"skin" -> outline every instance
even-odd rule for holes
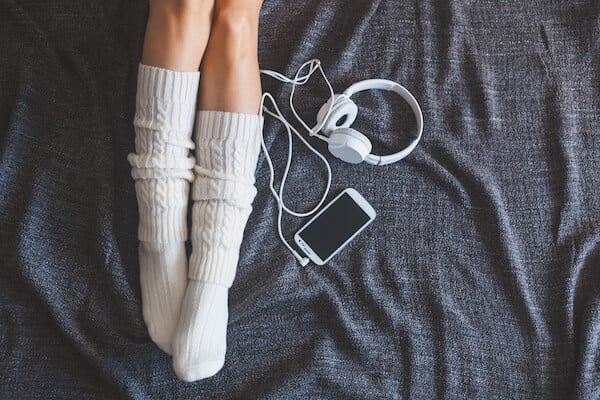
[[[179,71],[201,71],[198,97],[198,109],[205,110],[258,114],[262,92],[260,80],[258,60],[258,29],[260,9],[263,0],[150,0],[150,8],[144,43],[142,58],[143,64]]]

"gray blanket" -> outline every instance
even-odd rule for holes
[[[171,370],[171,359],[150,341],[142,318],[137,252],[137,203],[126,155],[134,149],[135,87],[147,12],[145,1],[0,1],[0,399],[509,399],[600,399],[600,107],[600,11],[598,1],[395,1],[389,0],[265,1],[261,18],[260,66],[292,75],[305,60],[319,57],[337,92],[366,77],[396,80],[412,91],[424,110],[425,130],[421,144],[405,161],[389,166],[347,165],[329,155],[334,175],[330,199],[347,187],[354,187],[368,199],[379,214],[375,222],[327,265],[300,267],[277,238],[276,205],[268,189],[269,172],[263,155],[258,162],[257,195],[243,242],[236,281],[231,289],[227,358],[223,370],[213,378],[190,384],[179,381]],[[360,116],[353,126],[373,139],[375,152],[388,153],[408,142],[416,126],[409,108],[390,93],[366,92],[356,96]],[[317,203],[325,184],[325,170],[313,154],[298,146],[284,197],[291,208],[305,211]],[[312,122],[328,91],[317,77],[298,91],[297,104],[302,116]],[[264,135],[280,177],[288,148],[282,126],[267,118]],[[290,88],[266,77],[262,85],[284,104]],[[289,238],[307,220],[284,217],[285,235]],[[310,140],[325,153],[321,141]]]

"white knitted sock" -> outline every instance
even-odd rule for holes
[[[173,365],[178,376],[184,381],[193,381],[209,377],[217,373],[223,367],[226,348],[226,334],[228,317],[227,296],[235,276],[244,229],[252,209],[251,205],[256,193],[254,174],[260,150],[263,119],[257,115],[209,111],[200,111],[197,116],[196,128],[197,164],[195,168],[196,174],[192,194],[194,202],[192,213],[192,254],[190,260],[189,280],[173,345]]]
[[[189,155],[189,149],[194,147],[191,139],[199,80],[199,72],[178,72],[140,64],[138,71],[138,81],[134,124],[136,135],[135,141],[136,153],[129,154],[128,159],[132,167],[132,175],[134,179],[139,211],[138,239],[140,240],[139,253],[143,316],[152,340],[165,352],[171,353],[173,335],[179,316],[180,308],[187,283],[187,259],[184,242],[188,239],[187,216],[189,184],[193,179],[194,158]]]

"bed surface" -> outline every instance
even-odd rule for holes
[[[318,57],[337,92],[364,78],[387,78],[401,83],[415,95],[425,114],[423,141],[406,160],[386,167],[345,164],[328,155],[333,171],[331,198],[347,187],[355,187],[376,208],[378,219],[327,265],[301,267],[279,241],[276,229],[276,204],[268,189],[269,170],[262,154],[257,169],[257,195],[244,238],[236,280],[230,291],[227,359],[223,370],[213,378],[187,385],[172,373],[171,359],[151,342],[142,319],[137,252],[137,204],[127,156],[134,148],[135,87],[147,12],[145,1],[0,1],[0,399],[433,399],[600,399],[600,82],[600,7],[597,1],[376,1],[344,0],[293,2],[265,0],[261,16],[260,65],[291,76],[304,61]],[[392,95],[371,91],[356,96],[360,115],[354,127],[371,137],[375,152],[388,153],[409,141],[415,125],[410,109]],[[325,186],[325,171],[318,159],[295,140],[294,160],[286,188],[286,201],[292,209],[307,210],[317,203]],[[303,117],[312,121],[329,92],[317,77],[298,92],[297,105]],[[288,146],[282,126],[267,117],[264,135],[280,178]],[[284,109],[290,88],[266,77],[262,87],[275,95]],[[284,233],[289,240],[306,219],[284,217]],[[325,153],[322,143],[310,140]]]

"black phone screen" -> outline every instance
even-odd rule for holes
[[[352,198],[346,193],[344,193],[310,224],[298,234],[313,250],[322,260],[325,260],[358,231],[362,227],[369,222],[370,218]]]

